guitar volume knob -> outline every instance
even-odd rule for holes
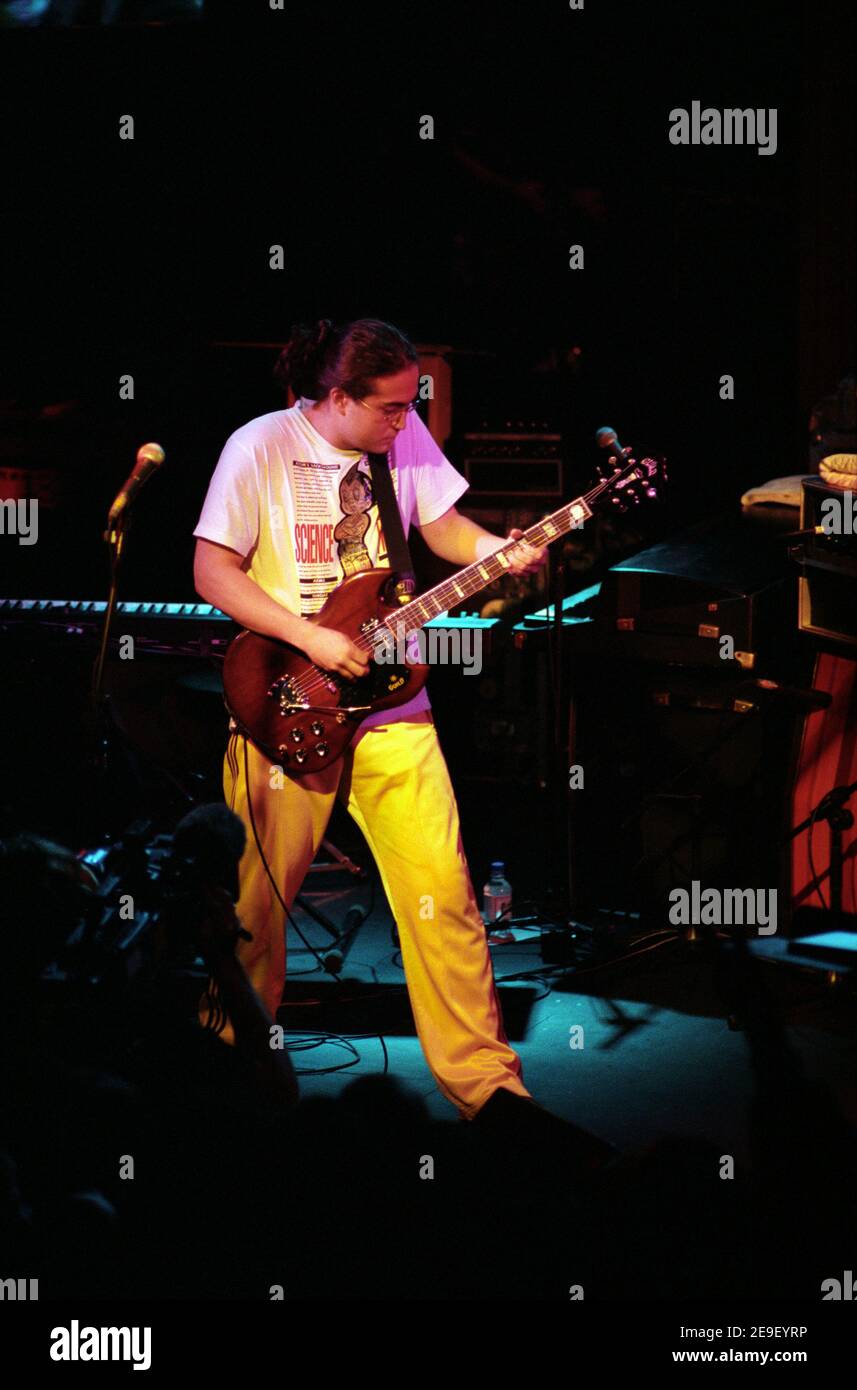
[[[300,743],[304,740],[304,733],[302,729],[298,728],[295,728],[291,730],[290,736],[293,742]]]
[[[314,720],[311,724],[311,731],[313,735],[320,736],[324,731],[324,724],[319,720]]]
[[[320,757],[326,757],[329,751],[329,747],[326,742],[321,741],[315,747],[315,752]]]

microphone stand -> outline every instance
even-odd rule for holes
[[[554,918],[559,929],[577,931],[580,925],[573,917],[572,906],[574,899],[574,847],[568,778],[571,747],[571,712],[570,682],[566,668],[564,636],[564,605],[567,568],[564,537],[557,547],[549,551],[549,589],[552,605],[551,621],[548,630],[548,650],[551,655],[550,685],[553,702],[553,750],[550,802],[554,818],[551,896]],[[614,456],[609,462],[623,466],[632,452],[631,446],[622,447],[614,431],[610,430],[612,438],[608,445],[598,442]]]
[[[550,711],[544,722],[549,744],[544,783],[551,825],[544,842],[549,863],[544,863],[541,894],[532,899],[533,911],[501,918],[496,924],[487,923],[487,933],[504,931],[517,925],[546,926],[556,932],[566,931],[574,926],[570,914],[570,886],[571,864],[566,775],[563,770],[568,764],[569,721],[565,664],[563,657],[563,605],[566,562],[562,548],[558,547],[548,551],[547,601],[554,606],[546,630],[547,641],[548,673],[546,700]]]
[[[102,626],[99,650],[94,667],[90,695],[91,733],[91,748],[89,762],[94,779],[94,798],[99,822],[98,833],[109,838],[110,830],[107,824],[107,784],[111,766],[111,754],[114,726],[110,706],[110,695],[103,692],[104,671],[109,642],[111,625],[117,600],[119,570],[125,541],[127,512],[123,510],[115,520],[108,519],[108,527],[102,535],[109,548],[110,582],[107,606]]]
[[[563,540],[555,551],[549,553],[552,572],[549,577],[553,606],[549,639],[553,651],[552,668],[549,672],[553,705],[553,767],[551,781],[554,832],[553,877],[551,892],[554,914],[559,916],[558,926],[567,926],[569,922],[571,895],[571,865],[567,773],[569,749],[569,715],[563,633],[563,605],[567,565]]]
[[[543,862],[541,892],[526,900],[534,910],[503,915],[494,923],[486,923],[488,936],[519,926],[550,928],[553,934],[568,931],[575,926],[570,914],[570,887],[571,865],[566,776],[562,769],[568,764],[569,718],[567,704],[567,683],[563,655],[563,593],[567,564],[560,546],[548,550],[547,575],[547,602],[554,606],[546,629],[548,665],[548,677],[544,703],[548,705],[543,724],[549,743],[544,781],[548,814],[552,817],[550,829],[543,838],[547,862]]]
[[[857,789],[857,780],[850,784],[834,787],[821,800],[807,818],[792,830],[786,841],[790,841],[821,820],[827,820],[830,828],[830,856],[827,874],[830,885],[830,907],[825,911],[832,930],[854,930],[844,924],[842,910],[842,889],[844,868],[843,851],[843,832],[854,825],[854,815],[845,805]]]

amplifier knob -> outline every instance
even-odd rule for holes
[[[298,728],[295,728],[291,730],[290,736],[293,742],[300,743],[304,740],[304,733],[302,729]]]
[[[315,752],[320,757],[326,757],[329,751],[329,747],[326,743],[322,741],[315,746]]]
[[[324,731],[324,727],[322,722],[318,720],[314,720],[311,724],[311,731],[313,735],[320,736]]]

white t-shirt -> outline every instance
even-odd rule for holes
[[[313,402],[303,397],[294,407],[261,415],[239,428],[227,439],[213,474],[194,536],[227,546],[244,557],[243,570],[270,596],[294,614],[305,617],[318,612],[333,589],[347,576],[366,567],[390,567],[366,454],[335,448],[317,430],[304,410]],[[415,411],[409,413],[390,450],[390,472],[406,537],[412,522],[421,527],[441,517],[470,486],[442,452]],[[431,707],[425,689],[404,705],[369,716],[359,729],[390,723]]]

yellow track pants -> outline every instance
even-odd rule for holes
[[[248,739],[231,732],[224,761],[225,800],[246,826],[247,846],[240,865],[239,919],[253,940],[239,942],[238,954],[251,982],[274,1019],[282,999],[286,969],[286,939],[283,912],[257,848],[249,810],[245,758],[250,782],[253,820],[273,879],[290,909],[324,837],[336,796],[358,824],[374,857],[398,930],[403,964],[418,1037],[438,1088],[466,1119],[471,1119],[498,1087],[527,1096],[520,1060],[507,1041],[485,933],[463,850],[457,805],[431,713],[427,711],[361,732],[342,757],[324,770],[295,780],[284,775]],[[227,1022],[223,1041],[234,1042],[231,1023]]]

